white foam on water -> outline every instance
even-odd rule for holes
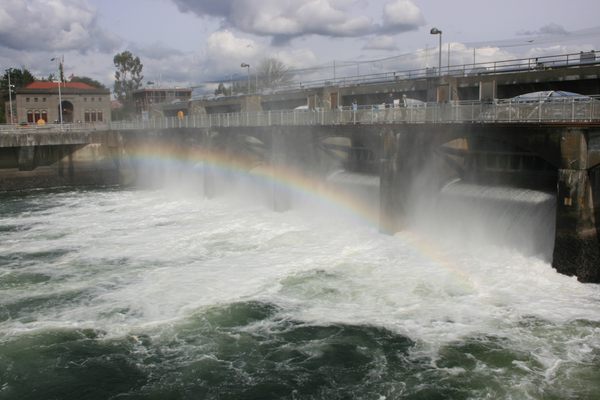
[[[206,199],[193,195],[169,194],[162,191],[94,191],[48,196],[56,205],[50,209],[1,218],[1,223],[32,228],[1,233],[0,254],[66,251],[50,261],[0,267],[0,275],[12,272],[40,272],[52,278],[41,284],[3,289],[3,304],[29,298],[74,292],[79,294],[75,299],[49,307],[41,306],[30,311],[28,315],[0,322],[0,335],[7,337],[34,330],[65,327],[98,329],[110,336],[130,335],[178,322],[203,307],[240,301],[257,300],[279,305],[285,317],[317,324],[343,323],[382,326],[416,340],[419,350],[432,355],[442,346],[472,336],[489,335],[507,338],[515,347],[534,352],[549,380],[562,363],[587,361],[600,347],[600,329],[592,326],[571,327],[575,320],[600,321],[600,285],[581,284],[574,278],[558,274],[545,260],[489,244],[465,250],[420,233],[405,232],[392,236],[381,235],[373,228],[333,216],[307,208],[277,214],[260,204],[230,198]],[[522,324],[529,319],[539,320],[543,327],[534,329]]]

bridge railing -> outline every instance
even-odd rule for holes
[[[404,80],[420,79],[434,77],[439,75],[446,76],[454,76],[458,77],[509,73],[514,72],[533,71],[580,66],[594,65],[600,63],[600,57],[597,57],[595,50],[584,53],[574,53],[504,60],[443,66],[440,70],[436,67],[400,70],[396,71],[340,77],[299,82],[293,82],[287,85],[278,87],[275,92],[295,91],[301,89],[314,88],[334,85],[339,86],[368,85],[373,84],[386,83]]]
[[[182,127],[206,127],[279,126],[350,124],[413,123],[516,122],[583,122],[600,121],[600,99],[592,97],[575,98],[553,99],[517,100],[511,99],[486,102],[474,101],[462,101],[443,103],[429,103],[415,104],[405,107],[397,107],[387,108],[382,104],[359,107],[355,110],[350,107],[343,107],[333,110],[288,110],[215,114],[200,116],[188,116],[181,120],[174,118],[145,123],[147,127],[165,128]]]
[[[456,101],[445,103],[422,103],[401,107],[386,108],[383,104],[371,105],[359,107],[355,110],[351,107],[343,107],[333,110],[287,110],[203,115],[205,116],[190,116],[179,121],[175,118],[146,123],[145,127],[167,128],[172,127],[205,127],[280,126],[354,124],[407,123],[450,123],[483,122],[489,123],[500,122],[583,122],[600,121],[600,98],[581,96],[582,97],[552,99],[547,98],[520,100],[516,99],[496,100],[487,102],[475,101]],[[110,126],[116,127],[114,123]]]
[[[99,130],[104,130],[108,129],[109,123],[107,122],[97,122],[93,123],[81,123],[47,124],[43,125],[31,124],[0,124],[0,134],[5,133],[30,133],[37,132],[35,133],[52,132],[89,132]]]
[[[73,124],[34,126],[0,125],[0,134],[76,132],[88,133],[95,130],[126,130],[159,129],[241,127],[358,124],[412,123],[468,123],[571,122],[600,122],[600,97],[576,96],[560,98],[509,99],[485,102],[477,101],[455,101],[444,103],[417,103],[403,107],[395,106],[387,109],[384,104],[371,105],[354,108],[345,106],[334,110],[317,109],[313,110],[287,110],[233,113],[194,115],[181,118],[174,117],[155,119],[144,121],[119,121],[90,124]]]

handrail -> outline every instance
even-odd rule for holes
[[[105,130],[143,130],[197,128],[217,128],[240,127],[324,125],[408,123],[474,123],[478,122],[493,123],[553,122],[557,123],[570,122],[600,122],[600,96],[575,96],[554,98],[544,97],[528,99],[503,99],[491,101],[454,101],[446,103],[422,103],[386,108],[385,104],[364,105],[356,108],[343,107],[333,110],[316,109],[312,110],[286,110],[232,113],[193,115],[182,118],[171,117],[141,121],[119,121],[91,124],[75,124],[32,126],[0,125],[0,134],[82,132]]]
[[[25,133],[30,132],[86,132],[102,130],[106,130],[109,126],[109,122],[98,122],[94,123],[80,123],[56,124],[47,124],[43,125],[29,124],[0,124],[0,134],[10,131],[11,132],[16,131]]]
[[[582,53],[570,53],[566,54],[496,61],[442,66],[441,71],[441,76],[472,76],[552,69],[562,67],[586,66],[600,64],[600,58],[588,59],[582,57]],[[438,67],[427,67],[416,69],[400,70],[384,73],[341,77],[333,79],[325,79],[302,82],[298,82],[278,88],[276,92],[334,85],[345,86],[392,82],[396,81],[429,78],[438,76]]]
[[[600,64],[600,57],[596,57],[596,52],[593,50],[589,52],[573,53],[495,61],[442,66],[440,75],[457,77],[532,71],[582,66],[587,66]],[[287,85],[280,86],[274,89],[259,91],[255,94],[272,93],[277,93],[330,86],[338,86],[342,87],[349,86],[388,83],[403,80],[411,80],[438,77],[438,67],[426,67],[424,68],[399,70],[383,73],[347,76],[305,81],[295,81]],[[206,95],[206,100],[212,97]]]

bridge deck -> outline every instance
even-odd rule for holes
[[[9,135],[40,134],[63,134],[86,133],[97,131],[155,129],[239,127],[328,125],[359,124],[363,125],[389,123],[482,123],[595,123],[600,122],[600,100],[595,97],[582,97],[556,99],[543,99],[532,101],[499,100],[492,102],[468,101],[445,103],[425,103],[399,107],[386,108],[382,105],[363,106],[356,109],[346,107],[333,110],[291,110],[191,115],[180,119],[175,117],[155,119],[144,121],[120,121],[103,123],[30,126],[4,125],[0,126],[0,137]]]

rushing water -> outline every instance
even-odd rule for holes
[[[210,201],[194,193],[107,189],[92,190],[54,190],[2,195],[0,206],[0,399],[551,399],[600,399],[600,288],[556,273],[546,261],[505,247],[482,244],[463,249],[412,231],[385,237],[375,228],[314,204],[277,214],[259,203],[225,196]]]

